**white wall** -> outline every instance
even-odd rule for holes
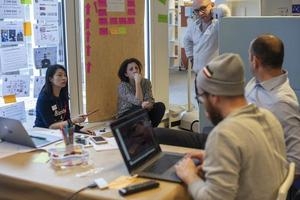
[[[159,1],[151,1],[151,40],[152,38],[151,45],[151,75],[150,80],[151,78],[152,84],[153,94],[156,101],[163,101],[168,109],[169,103],[169,76],[168,41],[168,23],[158,23],[158,14],[163,14],[167,15],[168,11],[168,3],[165,5]]]

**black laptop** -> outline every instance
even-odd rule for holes
[[[21,145],[35,148],[39,148],[50,144],[57,141],[62,140],[62,137],[59,137],[52,134],[49,134],[41,133],[41,131],[33,131],[29,133],[26,130],[23,126],[21,122],[18,120],[8,118],[0,117],[0,138],[5,141]]]
[[[130,114],[115,121],[110,124],[113,134],[116,140],[127,168],[130,174],[133,175],[137,174],[142,177],[145,177],[175,182],[182,182],[176,174],[174,166],[184,155],[184,154],[173,153],[169,152],[162,152],[160,147],[158,143],[156,142],[154,133],[146,110],[139,110]]]

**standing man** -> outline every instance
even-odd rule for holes
[[[283,135],[283,131],[279,122],[273,114],[267,110],[248,103],[244,96],[244,64],[238,54],[223,54],[215,58],[197,74],[196,83],[198,101],[204,105],[208,117],[215,126],[209,135],[206,142],[205,151],[197,151],[188,155],[175,166],[177,175],[188,185],[188,189],[194,199],[233,200],[251,200],[276,199],[277,194],[279,187],[285,179],[288,165],[285,154],[285,147]],[[192,159],[199,159],[203,166],[196,167]]]
[[[197,19],[191,24],[187,28],[187,30],[183,39],[183,42],[186,54],[193,66],[193,71],[197,73],[200,69],[204,66],[213,58],[218,55],[219,51],[218,46],[218,24],[216,19],[213,19],[213,11],[215,8],[215,4],[210,0],[194,0],[192,6]],[[230,12],[229,8],[224,5],[218,9],[222,11],[217,13],[220,15],[217,17],[230,16]]]
[[[295,163],[296,165],[296,176],[298,176],[298,181],[300,182],[299,178],[300,174],[300,115],[298,99],[294,91],[289,84],[288,72],[282,68],[284,57],[284,45],[280,38],[270,34],[263,34],[254,39],[251,43],[249,49],[249,60],[251,64],[251,70],[254,76],[248,83],[246,87],[246,97],[248,101],[257,105],[258,106],[263,107],[271,111],[277,118],[280,122],[284,130],[287,155],[287,159]]]

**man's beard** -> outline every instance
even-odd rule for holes
[[[224,119],[219,110],[212,106],[212,105],[208,99],[206,107],[206,112],[207,112],[211,122],[212,122],[212,124],[216,126],[216,125]]]

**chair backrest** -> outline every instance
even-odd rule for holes
[[[287,195],[290,187],[291,187],[292,184],[294,179],[295,169],[295,163],[291,162],[289,165],[289,168],[288,173],[284,181],[281,185],[278,192],[277,200],[286,200]]]

